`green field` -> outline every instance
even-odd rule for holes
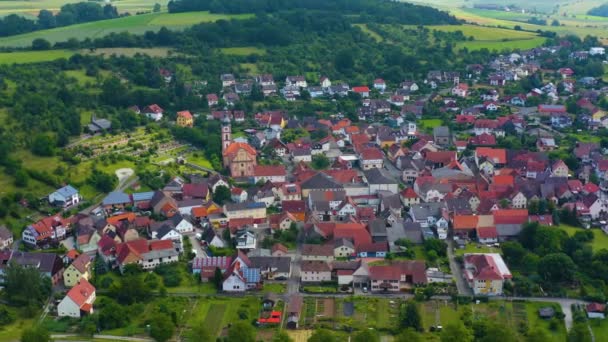
[[[441,119],[422,119],[424,120],[420,120],[420,124],[423,128],[428,129],[432,129],[438,126],[441,126],[442,122]]]
[[[45,9],[53,11],[58,11],[63,4],[81,2],[81,0],[36,0],[32,1],[26,0],[12,0],[8,1],[0,1],[0,14],[22,13],[23,14],[37,15],[41,9]],[[121,0],[119,1],[112,2],[112,5],[116,7],[120,13],[128,12],[133,13],[144,11],[151,11],[155,3],[161,4],[162,8],[165,9],[168,2],[167,0]]]
[[[355,26],[359,28],[365,33],[366,33],[372,37],[376,42],[381,42],[384,40],[383,39],[377,32],[373,31],[366,26],[368,25],[362,24],[352,24]]]
[[[266,54],[266,50],[261,48],[253,47],[231,47],[229,48],[221,48],[219,49],[222,53],[230,55],[245,56],[252,55],[250,54],[264,55]]]
[[[598,250],[603,249],[608,249],[608,235],[599,229],[592,229],[593,235],[594,233],[594,238],[591,244],[594,252],[600,251]],[[563,224],[557,227],[567,232],[569,236],[573,236],[575,232],[579,231],[583,231],[583,228],[578,228]]]
[[[466,48],[470,50],[479,50],[485,48],[491,51],[494,50],[500,51],[504,49],[530,49],[541,45],[545,42],[545,38],[539,37],[536,33],[521,31],[517,31],[509,29],[495,28],[472,25],[463,25],[459,26],[451,25],[440,25],[436,26],[428,26],[429,29],[447,32],[452,32],[461,31],[465,37],[473,37],[474,41],[465,41],[456,43],[456,48]]]
[[[261,308],[260,299],[257,297],[251,297],[233,298],[224,297],[218,298],[199,299],[196,304],[193,311],[188,320],[188,326],[192,326],[198,324],[203,324],[208,328],[212,336],[217,336],[221,333],[222,329],[230,324],[243,320],[239,315],[239,311],[245,312],[247,316],[246,321],[250,322],[257,317]]]
[[[29,63],[46,62],[55,60],[63,58],[67,58],[71,57],[74,53],[68,50],[52,50],[50,51],[38,51],[16,52],[6,52],[0,53],[0,64],[13,64],[15,63],[20,64]]]
[[[243,19],[252,17],[254,15],[246,14],[233,15],[217,14],[212,14],[208,12],[188,12],[171,14],[167,13],[156,13],[139,15],[74,25],[47,30],[43,30],[25,34],[8,37],[0,38],[0,46],[5,47],[26,47],[31,45],[32,40],[39,38],[43,38],[53,43],[61,41],[65,41],[71,38],[76,38],[81,40],[85,38],[99,38],[113,32],[121,32],[126,31],[136,34],[142,34],[147,31],[158,31],[161,27],[165,27],[175,30],[183,29],[202,22],[212,22],[223,19]]]

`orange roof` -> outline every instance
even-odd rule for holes
[[[129,222],[133,222],[136,218],[136,214],[134,213],[126,213],[118,215],[107,218],[107,223],[114,225],[115,225],[119,222],[125,220]]]
[[[183,117],[187,119],[191,119],[193,118],[192,114],[188,111],[181,111],[176,113],[178,117]]]
[[[193,216],[197,218],[208,216],[208,212],[207,208],[203,207],[195,207],[191,209],[192,216]]]
[[[156,250],[158,250],[173,249],[174,247],[172,240],[155,240],[149,242],[149,248],[151,251]]]
[[[478,147],[475,152],[477,157],[486,157],[490,159],[496,163],[505,164],[506,162],[506,150],[504,149],[496,149],[485,147]]]
[[[250,145],[246,143],[236,142],[232,142],[226,149],[223,153],[224,155],[237,154],[239,150],[244,149],[248,154],[252,155],[256,155],[257,153],[255,149]]]
[[[88,282],[85,278],[81,278],[78,284],[68,291],[67,295],[80,309],[84,306],[91,295],[95,294],[95,287]]]
[[[514,183],[514,177],[510,175],[495,175],[493,178],[493,184],[498,185],[507,185],[512,186]]]
[[[478,216],[472,215],[455,215],[453,219],[453,228],[456,229],[475,229],[477,225],[478,220]]]

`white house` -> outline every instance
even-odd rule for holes
[[[330,88],[332,84],[329,78],[327,77],[321,77],[320,82],[321,87],[325,89],[326,89]]]
[[[248,250],[255,249],[257,244],[257,240],[255,236],[256,235],[249,231],[244,231],[244,232],[237,234],[236,241],[236,248],[239,249],[246,249]]]
[[[384,80],[382,79],[376,79],[374,82],[373,87],[378,90],[378,91],[383,92],[386,90],[386,84]]]
[[[174,228],[178,233],[182,234],[192,232],[194,231],[194,227],[192,223],[190,221],[180,214],[176,215],[175,215],[170,219],[174,226]]]
[[[589,51],[589,54],[592,55],[605,55],[605,48],[601,47],[591,47]]]
[[[327,262],[323,261],[301,261],[301,282],[307,282],[318,283],[320,282],[331,281],[331,268]]]
[[[491,296],[502,295],[503,290],[504,281],[512,278],[510,271],[499,254],[493,253],[484,254],[478,253],[464,255],[464,274],[465,278],[475,295],[484,295]]]
[[[84,315],[93,313],[93,304],[96,298],[95,288],[86,279],[82,278],[77,285],[70,289],[62,301],[57,305],[57,312],[59,317],[72,317],[79,318]]]
[[[50,204],[57,206],[65,207],[69,207],[78,204],[80,201],[80,196],[78,190],[70,185],[67,185],[63,187],[50,194],[48,198]]]
[[[307,82],[304,76],[287,76],[285,82],[287,87],[292,86],[294,86],[302,88],[307,88]]]

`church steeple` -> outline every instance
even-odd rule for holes
[[[231,126],[230,122],[223,121],[222,124],[222,130],[221,134],[222,138],[222,152],[224,152],[228,146],[232,143],[231,132]]]

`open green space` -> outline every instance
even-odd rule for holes
[[[424,120],[420,120],[420,125],[425,129],[432,129],[438,126],[441,126],[442,122],[442,120],[440,119],[422,119]]]
[[[353,25],[359,28],[365,33],[369,35],[377,42],[382,42],[383,40],[382,36],[381,36],[376,32],[370,29],[369,28],[366,24],[355,24]]]
[[[0,64],[20,64],[33,63],[53,61],[58,59],[71,57],[75,53],[68,50],[52,50],[50,51],[32,51],[10,52],[4,52],[0,53]]]
[[[455,249],[455,254],[458,255],[462,255],[470,253],[499,253],[501,252],[500,248],[492,247],[478,243],[472,242],[466,245],[464,249],[456,248]]]
[[[466,48],[470,50],[477,50],[484,49],[501,51],[504,49],[530,49],[541,45],[545,42],[545,38],[539,37],[536,33],[509,29],[487,27],[472,25],[463,25],[459,26],[451,25],[438,25],[436,26],[428,26],[429,29],[445,32],[452,32],[461,31],[465,37],[473,37],[474,40],[458,42],[455,48]]]
[[[87,38],[98,38],[114,32],[123,32],[125,31],[136,34],[142,34],[146,31],[156,31],[163,27],[178,30],[203,22],[212,22],[223,19],[245,19],[253,16],[249,14],[230,15],[226,14],[212,14],[208,12],[188,12],[186,13],[155,13],[131,16],[67,26],[53,29],[37,31],[25,34],[1,38],[0,41],[0,46],[5,47],[25,47],[30,46],[32,41],[37,38],[42,38],[47,40],[52,43],[66,41],[71,38],[76,38],[80,40]]]
[[[261,48],[249,46],[250,47],[239,47],[221,48],[219,49],[222,53],[230,55],[245,56],[252,55],[250,54],[264,55],[266,54],[266,50]]]
[[[81,0],[46,0],[42,1],[16,0],[12,0],[8,1],[0,1],[0,14],[5,15],[13,13],[17,13],[27,15],[36,16],[41,9],[46,9],[55,12],[59,10],[61,6],[70,3],[74,3],[81,2]],[[121,0],[112,3],[112,5],[116,7],[120,13],[128,12],[133,14],[137,12],[146,11],[151,11],[155,3],[159,3],[165,9],[168,2],[167,0]]]
[[[592,233],[593,231],[594,238],[591,243],[594,253],[602,249],[608,249],[608,235],[599,229],[591,229]],[[577,231],[581,231],[585,229],[562,224],[556,227],[563,230],[570,236],[574,235]]]
[[[226,327],[231,324],[241,321],[251,322],[253,319],[257,318],[262,306],[258,297],[249,296],[247,297],[227,297],[215,298],[211,297],[198,299],[190,316],[187,321],[187,325],[191,327],[195,325],[202,324],[209,328],[211,335],[217,337],[222,331]]]

